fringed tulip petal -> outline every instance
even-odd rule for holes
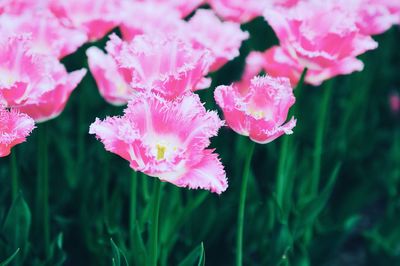
[[[12,147],[16,145],[26,141],[26,138],[31,132],[34,128],[34,121],[28,115],[20,113],[14,110],[8,111],[0,107],[0,157],[3,157],[9,155]]]
[[[117,63],[124,75],[129,76],[130,84],[135,91],[152,91],[157,93],[168,99],[173,99],[189,91],[193,91],[204,87],[204,77],[208,72],[211,59],[208,51],[203,49],[193,49],[189,43],[175,37],[167,37],[155,35],[144,35],[136,37],[129,43],[124,42],[115,35],[112,35],[110,40],[107,44],[107,50]]]
[[[356,61],[355,57],[367,51],[377,47],[377,43],[373,41],[371,37],[360,34],[356,22],[356,14],[343,6],[333,2],[306,1],[300,3],[291,9],[278,8],[265,10],[264,16],[279,38],[281,47],[285,51],[280,51],[276,49],[271,54],[276,57],[278,52],[282,55],[284,64],[290,63],[299,65],[294,69],[300,69],[300,73],[306,66],[309,70],[308,76],[314,75],[319,77],[314,79],[313,84],[319,84],[326,79],[342,74],[348,74],[354,71],[358,71],[362,69],[362,63]],[[344,65],[350,63],[349,66]]]
[[[95,134],[99,140],[104,143],[106,150],[115,153],[130,162],[130,166],[136,171],[141,171],[150,176],[156,177],[164,181],[183,187],[207,189],[218,194],[226,190],[227,184],[224,170],[216,155],[206,148],[209,144],[209,138],[216,135],[223,123],[218,117],[216,112],[207,112],[201,103],[198,96],[193,94],[188,94],[173,101],[168,101],[152,93],[146,93],[133,98],[125,111],[124,116],[108,118],[103,121],[98,120],[90,126],[90,134]]]
[[[283,134],[291,134],[296,122],[293,118],[285,124],[289,109],[296,102],[288,79],[284,78],[274,78],[267,76],[265,77],[256,77],[251,80],[250,86],[247,91],[240,91],[235,85],[231,86],[218,86],[215,92],[215,99],[217,103],[223,111],[228,126],[240,135],[248,136],[254,141],[258,143],[267,143],[272,141]]]

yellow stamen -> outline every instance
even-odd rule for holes
[[[166,146],[161,145],[157,144],[156,146],[157,150],[157,160],[160,160],[164,159],[166,150]]]

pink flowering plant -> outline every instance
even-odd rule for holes
[[[396,0],[186,0],[0,0],[0,265],[112,265],[116,266],[219,265],[400,265],[399,244],[400,128],[399,119],[400,57],[398,52],[400,15],[400,1]]]

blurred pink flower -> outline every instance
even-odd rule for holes
[[[240,81],[235,82],[234,85],[238,90],[241,93],[247,91],[251,84],[251,81],[254,77],[259,75],[264,69],[265,59],[263,53],[257,51],[253,51],[249,53],[249,54],[246,58],[244,71]]]
[[[86,73],[86,70],[81,70],[68,73],[65,68],[55,57],[32,53],[31,43],[28,37],[24,36],[12,36],[10,37],[1,38],[0,43],[0,104],[4,106],[14,108],[26,113],[36,121],[41,122],[51,119],[59,115],[63,109],[70,94]]]
[[[0,40],[0,104],[7,107],[19,105],[23,104],[26,101],[29,94],[33,89],[42,90],[44,91],[49,89],[50,78],[47,78],[44,74],[47,68],[45,58],[42,56],[35,56],[30,53],[29,40],[28,36],[17,36],[5,37],[1,33]]]
[[[389,100],[390,106],[390,107],[393,113],[398,114],[400,114],[400,97],[399,93],[395,92],[391,93]]]
[[[34,128],[34,121],[28,115],[20,113],[14,110],[8,111],[0,106],[0,157],[3,157],[9,155],[12,147],[16,145],[26,141],[26,138],[31,132]]]
[[[262,16],[263,11],[267,8],[276,7],[291,7],[297,4],[300,0],[205,0],[210,4],[212,8],[217,14],[219,16],[225,20],[228,20],[240,23],[246,23],[259,16]]]
[[[207,0],[208,2],[216,13],[225,20],[229,20],[240,23],[244,23],[249,21],[253,19],[258,16],[261,16],[263,11],[268,5],[268,0]]]
[[[207,73],[211,62],[211,58],[208,51],[204,49],[193,49],[190,44],[182,40],[172,36],[144,35],[135,37],[132,41],[128,43],[123,41],[115,35],[112,35],[107,45],[107,52],[114,58],[123,74],[129,77],[131,87],[136,91],[150,91],[155,92],[168,99],[173,99],[183,94],[188,91],[193,91],[204,88],[204,77]]]
[[[249,38],[249,34],[241,30],[239,24],[232,22],[222,22],[211,10],[199,9],[188,23],[188,34],[193,41],[194,47],[198,49],[209,49],[214,59],[214,61],[210,69],[211,72],[216,71],[225,64],[239,55],[239,50],[243,41]]]
[[[105,100],[111,104],[116,105],[124,105],[128,103],[135,91],[130,87],[129,82],[119,70],[116,62],[110,55],[106,54],[97,47],[90,47],[86,52],[88,58],[88,62],[90,70],[97,84],[97,86],[101,95]]]
[[[118,26],[120,22],[120,18],[122,10],[122,0],[94,0],[96,1],[88,0],[51,0],[51,11],[66,25],[85,31],[90,40],[95,40],[100,39],[103,37],[114,28]]]
[[[371,35],[380,34],[384,32],[390,28],[394,24],[398,23],[400,20],[400,12],[396,13],[391,11],[390,6],[390,0],[385,2],[381,0],[341,0],[340,3],[344,6],[357,14],[357,25],[361,33],[367,35]],[[398,10],[400,10],[400,1],[396,1]]]
[[[283,52],[276,48],[273,52],[272,58],[277,57],[276,52],[282,55],[281,62],[285,65],[294,63],[299,65],[298,69],[302,69],[306,66],[310,71],[307,82],[312,81],[312,85],[318,85],[325,80],[341,74],[349,74],[355,71],[361,71],[363,68],[363,63],[355,57],[361,54],[377,47],[377,43],[369,36],[360,34],[356,24],[356,18],[355,13],[336,3],[311,1],[309,2],[301,2],[296,6],[290,9],[284,9],[280,8],[272,9],[266,9],[264,13],[265,18],[272,27],[277,35]]]
[[[296,124],[296,120],[293,117],[289,122],[285,123],[288,115],[289,108],[296,102],[288,79],[284,78],[274,78],[267,76],[263,77],[259,76],[252,79],[250,86],[246,91],[239,91],[236,86],[220,86],[216,88],[214,96],[217,103],[223,111],[228,126],[240,135],[248,136],[255,142],[263,144],[271,142],[283,134],[291,134]]]
[[[103,122],[98,119],[90,126],[89,134],[95,134],[104,145],[106,150],[115,153],[130,162],[130,167],[136,171],[140,171],[150,176],[156,177],[163,181],[169,182],[179,187],[199,188],[206,189],[219,194],[226,190],[227,186],[226,174],[218,157],[211,149],[206,149],[210,143],[209,138],[216,136],[223,123],[215,111],[207,112],[200,101],[197,95],[190,93],[173,101],[167,101],[155,94],[147,93],[134,98],[129,104],[124,116],[107,118]]]
[[[25,102],[21,105],[15,107],[15,109],[27,114],[37,122],[44,122],[59,116],[65,107],[70,95],[86,74],[86,68],[68,73],[63,65],[57,60],[51,57],[47,57],[47,63],[46,72],[42,73],[42,77],[47,77],[49,84],[48,83],[49,88],[45,90],[41,90],[33,84],[33,88],[30,92]]]
[[[184,0],[186,1],[178,0],[142,0],[140,1],[147,2],[152,2],[157,4],[158,5],[166,5],[170,7],[179,12],[181,18],[183,18],[187,16],[192,12],[199,6],[204,3],[204,0]]]
[[[141,2],[129,1],[124,3],[124,7],[121,14],[122,20],[120,27],[122,35],[124,40],[131,41],[135,36],[143,34],[172,34],[176,35],[183,31],[185,27],[185,22],[180,17],[180,13],[176,10],[167,5],[161,5],[152,1],[146,2]]]
[[[7,14],[20,15],[24,13],[32,12],[40,10],[44,10],[49,7],[49,0],[0,0],[0,14],[5,13]]]
[[[61,58],[76,51],[77,49],[87,41],[87,37],[85,33],[76,29],[69,28],[65,26],[49,11],[40,11],[36,12],[32,12],[17,16],[13,15],[3,15],[0,17],[1,29],[3,34],[26,34],[30,36],[31,44],[31,51],[34,53],[46,54]],[[35,20],[35,24],[31,22]]]

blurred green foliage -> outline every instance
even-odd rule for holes
[[[390,111],[387,98],[391,90],[400,88],[400,30],[395,28],[376,38],[380,45],[378,49],[362,56],[365,66],[365,71],[334,79],[329,95],[325,84],[319,88],[305,86],[295,92],[297,98],[295,115],[299,119],[293,135],[283,137],[267,145],[257,145],[252,164],[247,201],[244,232],[244,265],[325,265],[329,266],[362,265],[400,265],[400,200],[399,196],[400,166],[400,121]],[[64,113],[54,120],[38,126],[27,142],[13,149],[17,168],[13,167],[12,156],[0,160],[0,265],[144,265],[148,258],[147,249],[152,206],[151,201],[152,179],[139,174],[135,176],[125,160],[105,151],[101,143],[88,133],[89,126],[96,118],[122,114],[123,109],[108,105],[100,96],[92,77],[88,74],[73,94]],[[233,265],[235,256],[236,218],[242,171],[249,140],[236,134],[227,128],[223,128],[211,144],[220,154],[229,178],[229,189],[220,196],[201,191],[193,191],[164,184],[161,202],[159,245],[159,265]],[[212,75],[213,81],[212,88],[199,93],[208,108],[217,110],[212,93],[215,86],[240,79],[246,55],[252,50],[263,50],[278,42],[272,31],[261,18],[243,26],[253,36],[243,45],[240,56]],[[43,207],[36,202],[45,192],[39,177],[43,172],[43,158],[39,151],[39,135],[47,135],[49,191],[50,242],[46,243],[43,230]],[[85,53],[89,44],[63,61],[69,70],[87,67]],[[19,176],[20,191],[12,201],[11,177],[14,173]],[[326,96],[326,116],[321,110]],[[95,44],[104,48],[106,38]],[[319,184],[312,183],[316,175]]]

